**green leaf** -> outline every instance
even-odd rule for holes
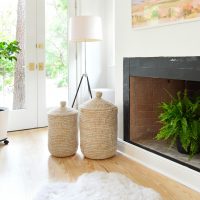
[[[15,40],[11,42],[9,42],[1,41],[0,44],[0,63],[3,64],[1,63],[5,60],[13,61],[14,60],[16,61],[17,60],[16,53],[17,55],[20,51],[21,50],[19,46],[19,42]]]
[[[176,97],[172,97],[170,96],[172,100],[169,102],[163,102],[160,106],[161,110],[161,114],[159,116],[160,121],[163,125],[159,132],[158,133],[155,138],[158,140],[166,140],[171,139],[171,144],[172,146],[175,142],[177,137],[179,137],[183,147],[186,151],[189,150],[190,158],[191,158],[199,151],[200,145],[200,96],[198,96],[194,98],[190,98],[186,89],[185,89],[183,93],[183,95],[179,90]]]

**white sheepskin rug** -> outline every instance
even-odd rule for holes
[[[162,199],[158,193],[151,189],[140,186],[136,184],[129,179],[125,176],[121,174],[117,173],[93,172],[91,173],[87,173],[80,176],[76,182],[68,183],[53,183],[46,186],[39,192],[34,200],[160,200]]]

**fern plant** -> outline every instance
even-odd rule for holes
[[[172,139],[171,145],[173,145],[178,138],[179,138],[183,148],[192,158],[196,153],[198,153],[200,149],[200,97],[198,97],[194,99],[189,98],[187,90],[186,89],[182,95],[181,92],[177,92],[177,97],[172,97],[172,98],[171,102],[167,103],[162,103],[161,106],[162,112],[159,117],[159,118],[163,125],[156,137],[157,140],[163,140]]]

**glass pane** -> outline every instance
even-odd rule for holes
[[[68,82],[67,47],[67,25],[68,9],[66,0],[46,0],[46,43],[46,87],[47,85],[46,91],[47,107],[53,107],[58,105],[61,100],[67,100],[68,92]]]
[[[24,59],[24,51],[25,21],[25,0],[7,0],[1,2],[0,11],[0,40],[1,44],[0,51],[0,106],[7,107],[11,109],[20,109],[24,108],[25,100],[25,82]],[[7,44],[14,41],[14,40],[18,40],[21,50],[19,54],[13,54],[17,58],[17,62],[13,59],[11,62],[8,57],[6,58],[1,54],[7,55],[11,53],[11,52],[6,51]],[[4,44],[1,42],[7,42]]]

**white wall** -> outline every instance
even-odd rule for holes
[[[200,21],[190,22],[178,24],[163,26],[152,28],[136,30],[133,29],[131,23],[131,0],[115,0],[115,37],[116,45],[115,49],[116,75],[116,80],[115,84],[116,92],[115,99],[116,97],[116,103],[119,108],[119,137],[123,139],[123,57],[132,57],[165,56],[195,56],[200,55]]]
[[[104,29],[106,30],[105,35],[106,49],[106,61],[107,83],[107,87],[110,88],[114,89],[115,87],[115,22],[114,24],[115,18],[115,0],[106,0],[105,3],[106,3],[105,7],[106,12],[105,13],[105,19],[106,23]]]
[[[105,70],[106,60],[105,48],[105,44],[104,40],[102,40],[104,41],[87,43],[87,67],[88,73],[92,88],[99,87],[105,87],[106,81],[106,77],[102,74]],[[102,26],[105,27],[105,21],[104,19],[105,17],[104,0],[81,0],[80,3],[81,11],[80,15],[96,15],[101,17],[102,19]],[[103,37],[105,37],[105,29],[103,29]]]
[[[81,15],[97,15],[101,17],[102,18],[103,28],[103,39],[104,40],[97,44],[93,43],[89,44],[89,48],[88,55],[90,55],[90,63],[88,63],[90,72],[88,73],[93,74],[92,86],[95,87],[108,87],[113,88],[114,84],[114,76],[107,76],[109,73],[109,75],[114,74],[114,62],[115,64],[114,55],[114,45],[115,41],[114,26],[114,4],[115,0],[81,0]]]
[[[91,88],[99,88],[113,86],[114,82],[113,75],[110,79],[108,83],[108,79],[107,75],[110,73],[114,74],[114,65],[113,67],[114,60],[113,56],[114,34],[114,21],[113,23],[114,15],[114,8],[113,4],[114,0],[77,0],[78,10],[78,15],[96,15],[102,17],[103,35],[103,40],[99,42],[95,42],[87,43],[87,72],[90,80]],[[78,82],[81,75],[84,71],[84,49],[82,44],[78,44]],[[87,89],[86,82],[82,86],[80,93],[81,99],[79,96],[79,105],[89,97]],[[70,74],[71,78],[71,82],[75,86],[74,79],[76,79],[75,72],[75,61],[76,60],[72,59],[71,64],[71,72]],[[75,90],[74,92],[75,87],[70,89],[74,90],[68,94],[70,94],[70,101],[71,103],[74,96]],[[70,53],[74,55],[74,52]],[[80,55],[82,51],[82,56]]]

